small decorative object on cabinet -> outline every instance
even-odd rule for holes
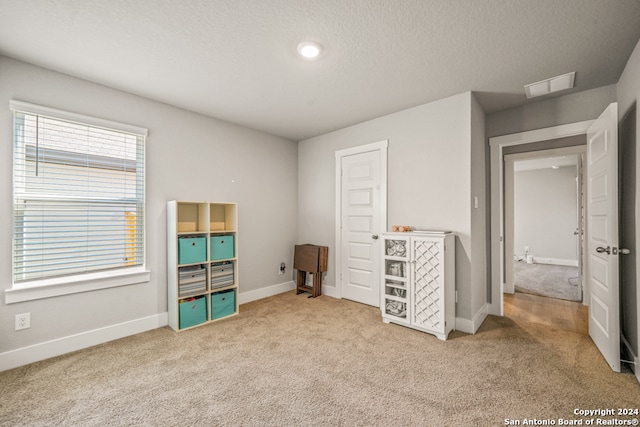
[[[396,323],[435,335],[442,340],[446,340],[450,331],[455,329],[455,236],[449,232],[401,232],[401,233],[384,233],[382,274],[384,279],[382,290],[382,316],[385,323]]]
[[[167,254],[169,326],[177,331],[209,323],[238,313],[237,214],[237,203],[195,202],[169,201],[167,205]]]

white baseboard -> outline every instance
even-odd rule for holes
[[[282,293],[287,292],[296,288],[296,285],[294,281],[289,281],[283,283],[270,286],[252,291],[243,292],[239,293],[239,304],[243,304],[279,294]]]
[[[533,262],[537,264],[547,264],[554,265],[567,266],[578,267],[578,260],[564,259],[559,259],[539,257],[533,257]]]
[[[0,354],[0,371],[4,371],[93,346],[158,328],[168,325],[168,314],[166,312],[85,332],[5,352]],[[295,284],[292,280],[284,283],[253,291],[238,294],[240,304],[275,295],[295,289]]]
[[[165,326],[168,324],[168,313],[165,312],[147,317],[101,328],[9,351],[0,354],[0,371],[4,371],[93,346]],[[239,303],[241,304],[285,292],[295,289],[295,284],[293,280],[254,291],[239,293]]]
[[[322,288],[322,295],[324,295],[335,298],[340,299],[341,299],[341,297],[340,293],[337,288],[337,287],[333,286],[329,286],[323,285]]]
[[[475,334],[482,324],[486,318],[488,314],[489,309],[489,305],[485,303],[481,308],[474,316],[472,320],[461,318],[456,318],[455,330],[471,334]]]
[[[89,347],[162,327],[168,325],[168,312],[158,314],[73,335],[25,347],[0,353],[0,371],[11,369]]]

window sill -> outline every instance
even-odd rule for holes
[[[25,286],[12,288],[5,290],[5,304],[9,304],[29,301],[104,289],[141,283],[150,282],[150,271],[142,267],[139,269],[115,272],[106,272],[92,273],[74,277],[67,277],[60,279],[47,280],[32,282]]]

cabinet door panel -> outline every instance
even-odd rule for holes
[[[412,314],[412,323],[419,327],[439,333],[445,333],[445,320],[444,265],[443,246],[441,241],[422,238],[415,238],[412,242],[413,287]]]

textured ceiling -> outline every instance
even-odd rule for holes
[[[0,0],[0,54],[208,115],[295,140],[301,140],[373,118],[470,90],[475,91],[487,113],[534,101],[526,101],[522,85],[576,70],[576,92],[615,83],[640,37],[640,0],[193,0]],[[296,45],[303,40],[318,41],[326,48],[321,58],[312,62],[296,57]]]

